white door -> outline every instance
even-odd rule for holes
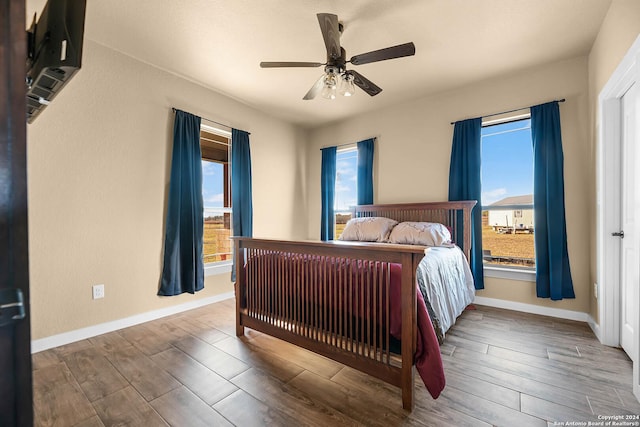
[[[640,172],[635,172],[637,165],[638,144],[636,140],[637,130],[635,125],[636,121],[636,93],[638,84],[634,84],[621,98],[622,133],[621,186],[621,227],[624,234],[621,239],[621,295],[621,314],[620,345],[634,362],[638,362],[633,347],[636,322],[638,318],[638,291],[640,284],[640,242],[638,232],[640,228],[640,216],[636,205],[639,201],[637,195],[638,187],[637,180],[640,176]]]

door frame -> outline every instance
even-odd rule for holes
[[[597,280],[596,295],[598,307],[599,339],[603,344],[616,347],[620,345],[621,301],[620,266],[620,242],[618,237],[611,236],[612,232],[620,231],[621,223],[621,197],[620,180],[622,135],[620,127],[621,119],[621,98],[634,83],[640,86],[640,36],[638,36],[598,96],[596,126],[597,130],[596,153],[597,162],[596,167],[597,184],[596,193],[596,224]],[[640,337],[640,314],[635,322],[633,351],[636,362],[633,367],[633,388],[635,396],[640,399]],[[636,131],[640,130],[640,90],[636,90]]]

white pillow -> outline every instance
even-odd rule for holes
[[[451,234],[448,228],[442,224],[438,223],[420,222],[402,222],[394,227],[390,234],[388,241],[389,243],[422,245],[427,246],[447,246],[451,244]]]
[[[397,223],[397,221],[387,218],[381,217],[363,217],[361,218],[353,218],[348,221],[339,239],[345,241],[386,242],[391,230]]]

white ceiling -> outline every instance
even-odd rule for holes
[[[339,119],[536,65],[588,54],[612,0],[258,0],[87,0],[86,38],[196,82],[273,115],[304,126],[313,127]],[[359,90],[352,98],[301,100],[322,73],[322,68],[260,69],[259,61],[299,61],[326,62],[326,52],[316,16],[320,12],[337,14],[345,28],[340,42],[349,56],[411,41],[416,45],[416,56],[352,67],[384,90],[373,98]],[[41,9],[46,0],[27,0],[28,16]]]

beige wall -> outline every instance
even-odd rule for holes
[[[586,56],[534,68],[399,105],[319,128],[310,132],[307,169],[308,173],[309,238],[317,238],[319,234],[320,202],[320,147],[354,142],[370,136],[377,136],[375,175],[375,203],[383,203],[446,200],[448,193],[448,172],[453,128],[449,122],[536,104],[565,97],[567,102],[560,104],[565,162],[565,186],[567,217],[572,219],[567,223],[569,253],[576,295],[576,299],[557,302],[535,298],[534,283],[487,278],[485,290],[477,292],[481,296],[585,312],[589,311],[590,269],[589,247],[590,235],[588,212],[590,199],[588,182],[589,156],[587,98],[588,84]]]
[[[90,41],[86,41],[82,69],[59,95],[28,128],[28,160],[32,338],[37,339],[227,292],[232,290],[229,274],[207,277],[204,291],[173,297],[156,297],[161,269],[164,212],[169,175],[173,116],[172,106],[251,132],[254,202],[254,235],[267,237],[300,238],[306,235],[306,221],[300,220],[299,212],[304,212],[305,151],[302,133],[295,127],[195,84],[147,65]],[[91,298],[91,285],[105,283],[106,298],[94,302]]]
[[[597,278],[596,263],[596,181],[596,138],[599,120],[596,116],[598,98],[599,94],[626,53],[640,33],[640,0],[613,0],[588,57],[589,89],[590,147],[590,165],[591,201],[590,205],[591,211],[591,274],[594,282]],[[598,308],[593,289],[590,289],[590,313],[594,320],[598,323]]]
[[[234,100],[86,40],[82,70],[28,129],[32,335],[36,339],[226,292],[232,290],[228,275],[207,277],[205,289],[197,294],[165,298],[155,296],[161,267],[163,223],[170,158],[172,115],[169,108],[174,106],[251,132],[254,197],[254,235],[264,237],[317,239],[319,233],[320,147],[353,142],[372,136],[378,136],[375,171],[376,203],[446,200],[452,127],[449,122],[566,97],[561,106],[565,159],[569,251],[577,299],[556,302],[536,298],[533,283],[488,279],[482,296],[581,311],[597,312],[591,284],[595,276],[595,106],[597,95],[640,31],[640,2],[636,0],[614,0],[588,58],[577,58],[542,66],[421,99],[306,132]],[[105,283],[106,299],[91,301],[91,284]]]

